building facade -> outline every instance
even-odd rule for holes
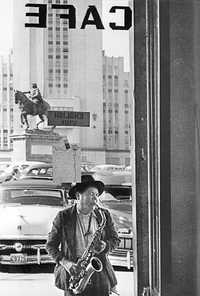
[[[12,142],[10,138],[10,137],[13,132],[13,104],[14,100],[13,85],[13,70],[12,57],[12,53],[8,54],[1,54],[0,57],[0,120],[0,150],[2,151],[1,155],[4,151],[6,154],[10,152],[12,148]]]
[[[124,57],[111,57],[105,56],[103,51],[103,111],[104,133],[104,145],[106,152],[106,162],[109,163],[130,165],[130,124],[131,116],[130,109],[131,111],[130,86],[130,73],[124,71]]]
[[[39,19],[32,17],[26,17],[27,12],[37,12],[37,8],[31,8],[25,7],[26,1],[24,0],[14,1],[14,88],[24,91],[30,88],[32,81],[37,83],[45,100],[50,104],[52,110],[63,110],[86,111],[91,113],[91,126],[88,128],[72,128],[64,127],[57,129],[59,133],[69,138],[70,142],[74,142],[79,143],[84,152],[84,160],[90,161],[90,156],[95,154],[95,158],[92,156],[93,161],[99,163],[98,156],[104,150],[103,139],[103,101],[102,78],[102,33],[93,26],[89,26],[82,30],[80,29],[83,19],[88,7],[91,3],[87,0],[73,0],[69,2],[76,7],[76,29],[69,29],[67,21],[60,18],[60,14],[66,12],[61,9],[52,9],[52,4],[67,4],[68,0],[35,0],[34,3],[47,4],[47,28],[28,28],[23,25],[28,22],[37,22]],[[20,131],[19,118],[19,112],[16,107],[16,131]],[[93,3],[101,13],[102,1],[96,0]]]

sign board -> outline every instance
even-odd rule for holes
[[[81,180],[81,155],[80,148],[75,149],[71,148],[66,150],[62,149],[57,149],[55,146],[53,149],[53,179],[54,183],[58,184],[67,183],[73,183],[80,182]]]
[[[66,111],[48,111],[48,125],[63,126],[72,126],[89,127],[90,125],[90,112],[84,112]]]

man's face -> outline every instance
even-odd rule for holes
[[[98,200],[99,194],[98,189],[94,187],[88,187],[83,193],[79,193],[78,196],[79,204],[82,209],[93,209],[93,208]]]

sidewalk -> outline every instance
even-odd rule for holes
[[[63,291],[58,289],[54,285],[54,275],[49,273],[45,274],[46,273],[36,274],[25,274],[16,273],[18,274],[6,273],[0,273],[0,295],[3,296],[33,296],[37,295],[48,296],[63,296]],[[117,271],[116,273],[118,281],[118,291],[120,292],[120,296],[133,296],[133,276],[132,272],[127,272]]]

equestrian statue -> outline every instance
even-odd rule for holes
[[[50,105],[42,98],[39,88],[38,88],[36,83],[32,83],[32,87],[31,91],[26,92],[22,92],[17,90],[15,92],[15,103],[19,105],[19,108],[21,112],[21,117],[20,115],[22,127],[25,123],[26,124],[26,128],[29,129],[29,125],[27,117],[27,115],[31,115],[34,116],[38,115],[40,119],[40,121],[36,124],[38,130],[39,128],[39,124],[40,124],[45,121],[45,117],[50,109]],[[26,95],[29,94],[29,97]]]

